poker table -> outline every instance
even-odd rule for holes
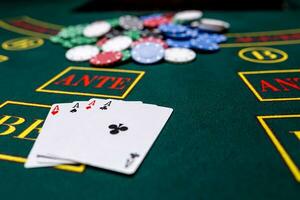
[[[0,51],[1,84],[0,103],[0,171],[1,199],[8,199],[131,199],[294,199],[299,196],[300,168],[300,68],[299,46],[300,42],[300,13],[296,11],[205,12],[205,16],[225,20],[231,24],[227,43],[222,44],[219,52],[212,54],[197,54],[196,61],[185,64],[175,64],[164,62],[151,65],[142,65],[131,61],[108,68],[94,68],[86,62],[78,63],[68,61],[65,57],[65,49],[50,42],[49,37],[56,34],[63,26],[122,16],[126,14],[143,15],[138,12],[103,12],[79,13],[71,10],[78,2],[56,4],[49,1],[42,5],[37,3],[26,7],[23,3],[1,6],[0,37],[1,46]],[[174,112],[137,172],[129,176],[83,165],[62,165],[55,168],[25,169],[24,163],[51,105],[57,103],[89,100],[91,98],[110,98],[131,101],[139,101],[173,108]],[[106,76],[111,80],[104,83],[90,84],[82,81],[85,77]]]

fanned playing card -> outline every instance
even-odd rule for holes
[[[41,132],[35,142],[33,148],[32,148],[25,164],[25,168],[46,167],[55,166],[61,164],[69,164],[73,163],[73,161],[62,159],[53,158],[47,157],[39,157],[37,154],[38,151],[43,148],[47,145],[54,145],[49,143],[45,143],[52,134],[63,135],[68,132],[72,131],[72,120],[74,117],[78,117],[78,111],[82,102],[72,102],[74,103],[69,103],[55,104],[52,106],[44,123]],[[55,138],[58,140],[60,138]]]
[[[45,147],[39,150],[38,155],[47,156],[68,160],[93,166],[115,171],[127,174],[131,174],[135,172],[141,163],[154,142],[165,124],[172,113],[172,109],[153,105],[138,103],[129,103],[121,101],[107,100],[98,100],[89,102],[91,107],[85,110],[87,111],[81,113],[80,118],[76,118],[73,122],[75,125],[71,133],[60,135],[57,133],[52,134],[45,142]],[[92,112],[88,111],[95,107]]]

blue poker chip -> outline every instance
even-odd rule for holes
[[[165,33],[166,37],[175,39],[179,40],[186,39],[194,38],[198,37],[198,32],[197,30],[187,29],[188,30],[182,33]]]
[[[163,24],[159,26],[159,30],[164,33],[174,34],[178,33],[177,34],[186,32],[188,29],[187,27],[182,25],[177,24],[173,24],[169,23],[171,24]]]
[[[161,60],[164,56],[164,50],[163,46],[157,43],[149,42],[145,42],[139,44],[134,47],[133,48],[131,52],[132,59],[137,62],[143,64],[152,64],[157,62]]]
[[[153,14],[141,16],[139,17],[141,21],[142,20],[152,19],[155,18],[160,17],[163,15],[160,13],[155,13]]]
[[[211,41],[219,44],[219,43],[223,43],[227,41],[227,37],[225,35],[219,34],[215,34],[203,33],[199,33],[198,36],[198,38],[206,39],[211,40]]]
[[[199,38],[195,39],[192,39],[191,42],[191,47],[194,49],[204,52],[214,52],[219,50],[220,48],[218,44],[208,39],[204,39]]]
[[[166,42],[169,47],[185,48],[186,48],[190,49],[191,47],[191,41],[189,40],[181,40],[167,39]]]

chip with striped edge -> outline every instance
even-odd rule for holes
[[[68,60],[77,62],[86,61],[87,61],[98,54],[100,50],[99,51],[98,47],[91,45],[82,45],[80,46],[74,47],[70,49],[66,52],[65,56]]]
[[[193,61],[196,57],[196,53],[193,50],[185,48],[169,48],[165,50],[165,53],[164,58],[167,62],[176,63],[185,63]]]
[[[121,52],[117,51],[113,52],[112,51],[110,52],[103,52],[98,54],[94,57],[90,59],[90,63],[95,66],[108,66],[116,63],[122,60],[122,56],[123,56]]]
[[[132,57],[133,60],[139,63],[144,64],[152,64],[160,61],[164,56],[164,50],[163,46],[157,43],[150,42],[146,42],[137,45],[134,47],[133,48],[131,53]]]

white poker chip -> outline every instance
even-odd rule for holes
[[[108,22],[102,21],[97,21],[92,23],[88,25],[87,25],[83,31],[83,35],[87,37],[99,37],[107,33],[111,30],[111,26]]]
[[[80,46],[74,47],[70,49],[66,52],[65,56],[68,60],[73,61],[79,62],[84,61],[90,60],[91,58],[95,56],[100,52],[98,48],[98,47],[90,45],[84,45]]]
[[[165,50],[165,52],[164,59],[169,62],[176,63],[184,63],[193,61],[196,57],[196,53],[192,50],[185,48],[169,48]]]
[[[174,19],[180,21],[191,21],[200,19],[203,15],[202,11],[198,10],[185,10],[187,11],[182,11],[175,14]]]
[[[230,24],[227,22],[221,20],[208,18],[202,18],[201,20],[201,24],[203,24],[207,26],[217,26],[222,27],[226,29],[229,29],[230,28]]]
[[[132,42],[132,40],[131,38],[127,36],[124,36],[120,35],[122,36],[117,36],[113,38],[110,39],[103,44],[102,49],[102,50],[106,52],[109,51],[121,51],[126,49],[130,47]]]
[[[143,23],[138,17],[129,15],[124,15],[126,16],[121,16],[119,19],[119,23],[121,27],[127,30],[133,29],[134,30],[142,30],[143,28]]]

